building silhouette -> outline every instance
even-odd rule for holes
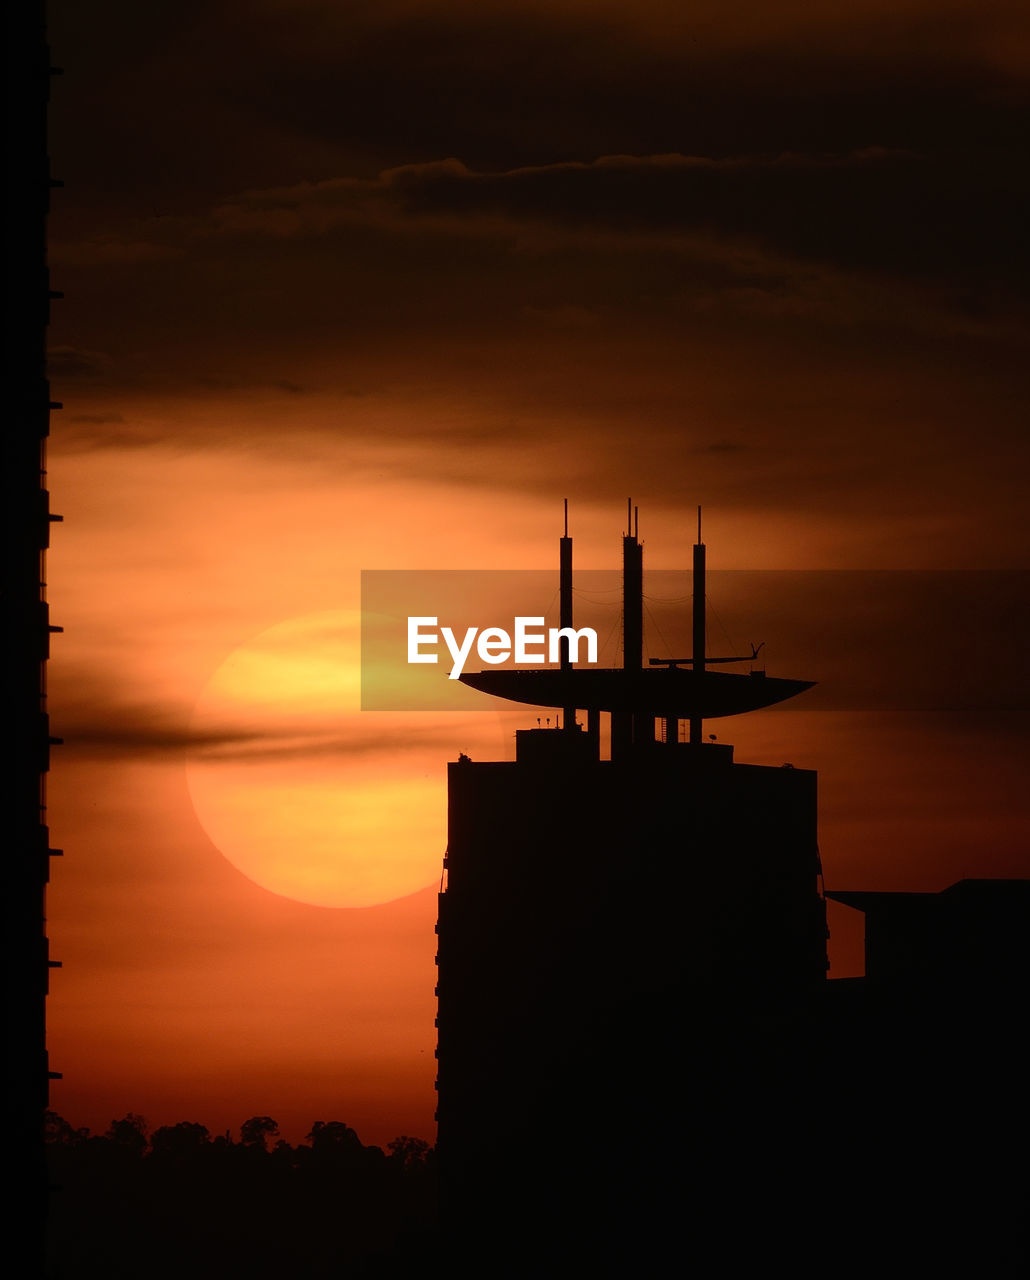
[[[866,976],[829,982],[818,1032],[825,1128],[834,1156],[835,1209],[827,1218],[827,1233],[850,1234],[853,1256],[873,1266],[902,1249],[918,1264],[971,1274],[1004,1275],[1025,1271],[1027,1180],[1024,1157],[1030,1132],[1026,1083],[1030,1073],[1026,1028],[1030,977],[1030,880],[963,880],[937,893],[832,891],[827,896],[866,914]]]
[[[46,230],[51,186],[47,145],[47,110],[51,74],[43,3],[15,3],[5,7],[8,202],[5,241],[5,420],[2,435],[3,594],[6,650],[3,665],[5,726],[10,749],[4,765],[5,878],[4,939],[7,1050],[8,1132],[15,1173],[6,1191],[12,1229],[7,1246],[19,1256],[20,1275],[40,1274],[47,1187],[42,1129],[50,1076],[46,1054],[45,1008],[50,962],[45,931],[45,892],[51,854],[46,816],[45,785],[52,742],[46,706],[46,665],[51,631],[45,587],[45,554],[53,521],[46,487],[45,448],[52,408],[46,372],[46,335],[51,297],[46,258]]]
[[[911,993],[925,1001],[944,991],[949,1002],[972,1000],[979,1004],[1012,1000],[1030,981],[1030,882],[1022,880],[990,880],[964,879],[939,892],[835,891],[826,896],[865,914],[865,987]]]
[[[682,1197],[689,1196],[695,1230],[726,1204],[711,1186],[732,1174],[724,1162],[746,1142],[752,1154],[775,1143],[781,1119],[795,1129],[807,1090],[812,1024],[827,971],[825,906],[819,882],[816,774],[807,770],[735,763],[731,746],[703,740],[703,718],[769,704],[809,687],[801,682],[710,670],[710,666],[755,658],[714,658],[704,650],[704,544],[694,547],[694,654],[642,666],[642,549],[634,523],[624,538],[624,667],[610,670],[494,671],[462,676],[467,684],[521,701],[565,708],[561,727],[519,731],[514,762],[458,762],[448,765],[448,848],[438,927],[438,1146],[444,1181],[446,1227],[461,1246],[514,1274],[563,1264],[638,1269],[683,1229]],[[561,544],[562,626],[571,624],[571,539]],[[611,715],[611,759],[601,759],[600,720]]]
[[[737,763],[732,747],[704,739],[704,719],[758,709],[810,687],[754,670],[757,653],[720,658],[705,651],[705,550],[699,531],[694,553],[693,653],[642,663],[642,551],[634,519],[623,540],[624,667],[604,670],[561,665],[537,672],[495,669],[461,676],[472,687],[530,705],[563,708],[560,723],[517,733],[515,761],[448,764],[449,838],[438,925],[438,1137],[445,1245],[454,1261],[496,1276],[659,1275],[689,1257],[731,1271],[779,1264],[815,1271],[836,1256],[870,1271],[900,1262],[1008,1274],[1025,1255],[1028,1038],[1025,1033],[1030,981],[1030,882],[965,880],[939,893],[835,892],[827,896],[866,913],[867,976],[829,981],[814,772]],[[572,545],[566,533],[560,544],[562,626],[572,626]],[[611,716],[610,758],[601,758],[603,715]],[[750,662],[746,675],[710,668]]]

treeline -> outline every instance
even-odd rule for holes
[[[383,1148],[363,1145],[354,1129],[339,1121],[316,1121],[303,1143],[293,1146],[280,1137],[277,1122],[269,1116],[250,1117],[237,1134],[214,1135],[203,1125],[189,1121],[149,1130],[144,1118],[131,1113],[113,1122],[103,1135],[73,1127],[56,1113],[47,1113],[46,1134],[52,1186],[47,1273],[51,1280],[87,1280],[91,1277],[271,1276],[317,1280],[341,1276],[390,1276],[431,1260],[434,1247],[437,1184],[434,1151],[426,1141],[402,1135]]]

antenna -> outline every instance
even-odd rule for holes
[[[631,499],[627,501],[627,532],[623,539],[623,670],[638,674],[643,664],[643,616],[642,549],[634,530],[637,525],[637,514]],[[632,711],[612,712],[612,759],[617,758],[631,749],[636,741],[653,741],[653,717],[650,718],[650,736],[648,736],[648,717],[635,715]]]
[[[568,498],[564,502],[564,534],[560,540],[560,567],[559,590],[560,628],[571,630],[573,626],[572,561],[573,540],[568,536]],[[571,670],[570,641],[567,636],[560,640],[560,669],[566,673]],[[563,727],[567,730],[576,728],[576,706],[566,704],[563,709]]]
[[[706,618],[706,578],[705,545],[701,540],[701,508],[699,504],[698,509],[698,540],[693,549],[693,598],[692,621],[692,668],[696,676],[700,676],[705,670]],[[692,716],[689,721],[689,742],[699,744],[702,740],[702,717]]]

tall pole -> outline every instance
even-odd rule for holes
[[[639,671],[643,661],[643,626],[642,547],[638,539],[638,513],[629,499],[627,506],[627,531],[623,539],[623,666],[626,671]],[[653,718],[636,716],[631,712],[612,713],[612,756],[627,752],[634,743],[653,739]]]
[[[572,540],[568,533],[568,499],[564,501],[564,533],[560,540],[560,615],[559,624],[561,629],[571,629],[573,624],[572,581]],[[570,639],[562,637],[560,645],[560,668],[563,672],[571,670]],[[567,730],[574,731],[576,727],[576,710],[574,706],[565,706],[563,710],[563,727]]]
[[[623,538],[624,616],[624,668],[628,670],[640,670],[643,660],[643,603],[642,580],[642,547],[631,525],[631,531]]]
[[[701,508],[699,505],[697,540],[693,552],[692,667],[695,673],[703,673],[705,669],[706,613],[705,609],[706,583],[705,545],[701,539]],[[689,742],[694,743],[702,743],[702,717],[690,717],[689,726]]]

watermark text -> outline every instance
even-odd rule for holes
[[[562,660],[563,641],[567,645],[569,662],[579,662],[581,641],[586,642],[586,662],[596,665],[598,658],[597,632],[591,628],[544,628],[544,617],[515,617],[513,634],[499,627],[468,627],[460,641],[449,626],[440,627],[437,616],[407,616],[407,660],[409,664],[436,664],[439,660],[439,644],[441,637],[453,662],[448,679],[458,680],[473,649],[484,663],[497,666],[511,658],[519,665],[557,664]]]

